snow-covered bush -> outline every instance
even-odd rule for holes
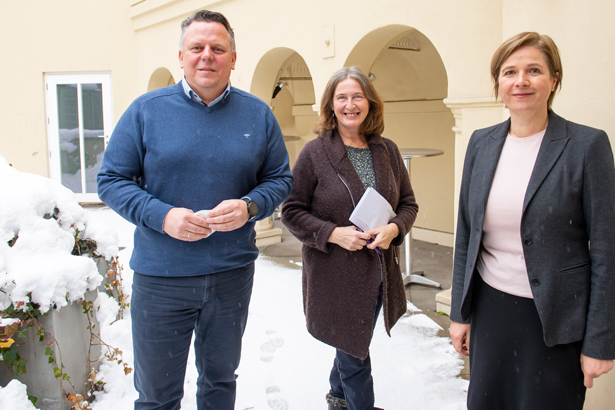
[[[86,292],[96,290],[103,281],[109,294],[117,298],[120,310],[127,306],[119,277],[122,269],[117,263],[118,237],[107,227],[88,223],[88,213],[80,206],[72,192],[57,182],[37,175],[19,172],[0,155],[0,364],[8,365],[14,377],[27,371],[25,359],[20,357],[13,345],[15,334],[23,337],[28,327],[34,327],[41,340],[41,348],[48,357],[56,377],[62,380],[69,380],[70,376],[64,373],[61,359],[55,357],[50,346],[58,341],[42,327],[38,319],[42,315],[76,302],[81,303],[88,320],[92,334],[91,343],[100,344],[107,347],[106,357],[121,361],[121,352],[101,342],[93,320],[96,302],[84,300]],[[68,397],[76,408],[88,408],[87,401],[82,403],[83,398],[69,392]],[[100,274],[97,263],[100,259],[108,262],[105,277]],[[102,384],[92,372],[89,376],[90,390],[96,390],[95,383]]]

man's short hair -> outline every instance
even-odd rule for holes
[[[224,15],[220,13],[207,10],[201,10],[195,12],[184,20],[181,24],[181,33],[179,45],[180,51],[183,51],[184,42],[187,29],[194,22],[216,22],[222,24],[226,29],[228,33],[231,46],[231,52],[235,54],[236,50],[234,32],[228,21]]]

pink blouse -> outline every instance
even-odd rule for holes
[[[485,282],[495,289],[520,297],[533,298],[529,282],[524,256],[520,230],[524,198],[542,140],[545,134],[546,129],[530,137],[520,138],[514,137],[508,134],[498,163],[487,203],[483,228],[482,245],[477,266],[478,271]]]

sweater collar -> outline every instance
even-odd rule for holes
[[[211,107],[215,105],[224,99],[230,92],[230,81],[224,91],[215,99],[208,104],[205,104],[202,100],[193,90],[188,83],[184,75],[181,82],[184,92],[188,98],[198,103],[206,106]]]

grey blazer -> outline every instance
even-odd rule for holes
[[[587,356],[599,359],[615,359],[615,171],[611,147],[606,132],[567,121],[550,111],[548,126],[525,194],[520,232],[531,289],[542,324],[545,343],[549,346],[583,340],[582,352]],[[505,122],[473,133],[468,146],[463,170],[456,237],[452,294],[451,321],[470,323],[472,302],[472,282],[481,245],[485,208],[496,168],[510,125],[510,119]]]

